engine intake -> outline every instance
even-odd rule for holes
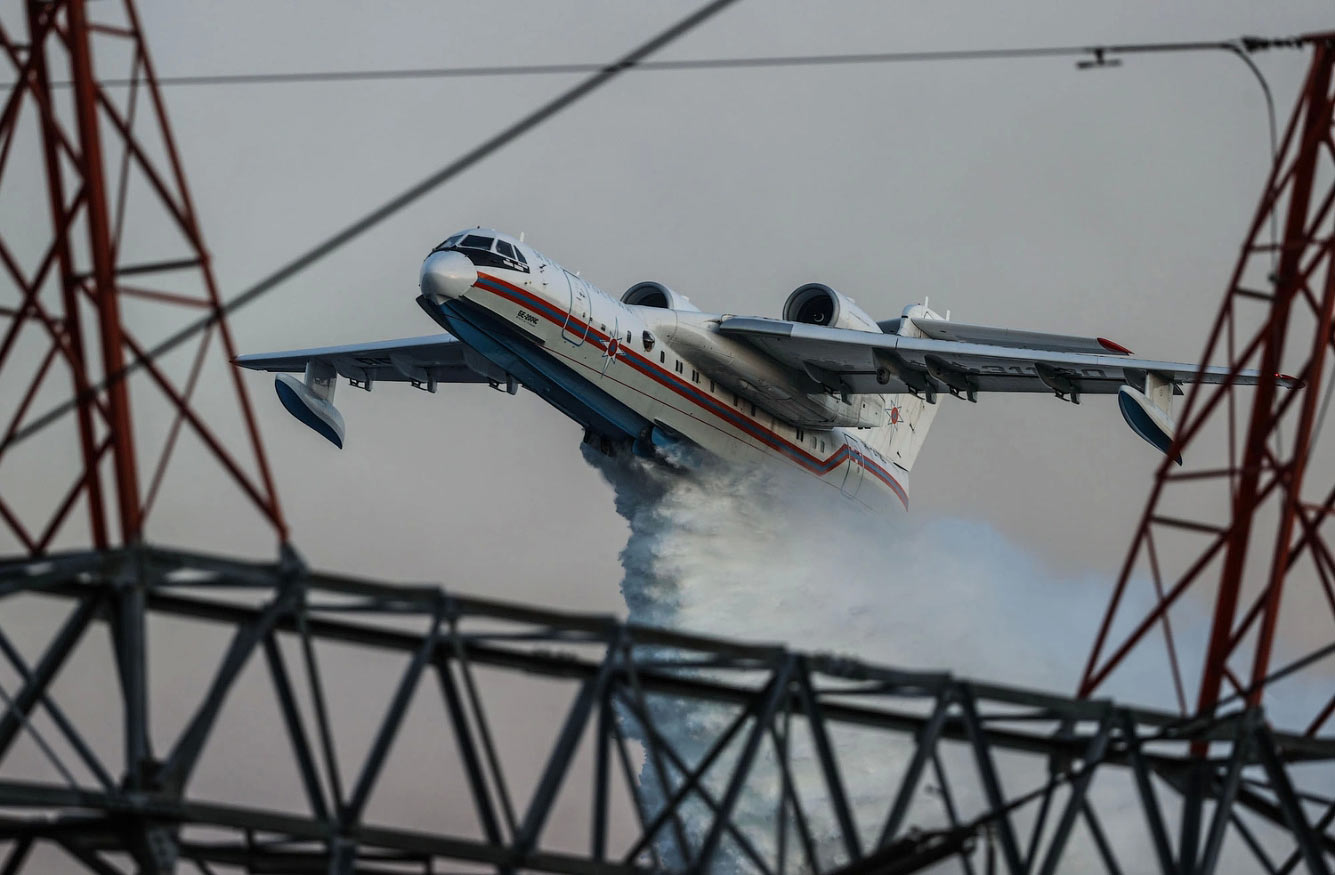
[[[665,285],[654,281],[644,281],[631,286],[621,297],[622,304],[672,310],[699,311],[685,295],[677,293]]]
[[[881,333],[881,329],[871,317],[857,306],[853,299],[822,283],[809,283],[798,288],[788,297],[783,309],[783,318],[788,321],[822,326]]]

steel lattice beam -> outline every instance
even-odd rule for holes
[[[621,873],[712,870],[724,855],[743,871],[910,872],[956,858],[967,871],[984,863],[1010,873],[1060,871],[1078,842],[1089,863],[1117,871],[1138,853],[1165,872],[1213,872],[1228,835],[1252,847],[1260,871],[1278,869],[1268,855],[1287,854],[1310,872],[1327,873],[1335,853],[1331,816],[1313,817],[1313,804],[1335,805],[1303,788],[1297,776],[1335,767],[1335,739],[1274,732],[1254,706],[1199,722],[1172,714],[754,645],[626,625],[608,617],[570,614],[455,596],[435,587],[388,585],[309,572],[292,556],[269,566],[139,547],[0,563],[0,651],[24,683],[0,698],[0,836],[0,871],[20,871],[35,847],[54,846],[86,868],[113,872],[126,857],[142,872],[167,872],[191,862],[201,870],[361,872],[429,871],[447,861],[499,872]],[[282,717],[273,728],[292,755],[299,806],[281,811],[196,797],[192,773],[252,662]],[[378,820],[369,806],[407,720],[408,704],[418,694],[439,694],[438,731],[455,738],[464,777],[449,798],[472,809],[479,826],[474,832],[410,830]],[[158,671],[133,630],[175,618],[208,623],[231,636],[178,734],[149,739],[146,721]],[[72,723],[52,691],[72,653],[95,624],[107,625],[123,701],[124,761],[83,770],[118,779],[73,779],[106,727]],[[321,648],[331,643],[401,659],[365,755],[352,763],[331,753],[344,729],[324,703],[338,685],[366,683],[319,669]],[[529,719],[502,731],[534,736],[520,748],[545,751],[529,794],[516,795],[518,766],[484,705],[488,687],[534,676],[564,683],[570,705],[555,735]],[[903,769],[869,802],[864,791],[855,802],[846,780],[867,754],[849,747],[849,728],[904,746]],[[11,645],[4,606],[17,600],[70,605],[45,651],[28,661]],[[551,813],[569,787],[589,796],[589,825],[581,853],[551,833]],[[1094,789],[1111,773],[1129,776],[1118,806],[1130,804],[1145,838],[1126,848],[1105,826],[1116,813]],[[50,781],[21,779],[8,770],[14,741],[27,735],[53,760]],[[673,714],[721,714],[694,751],[668,724]],[[1200,826],[1170,823],[1162,803],[1177,794],[1206,801]],[[636,827],[609,827],[614,786],[634,803]],[[792,745],[805,744],[807,772],[794,765]],[[77,752],[76,761],[60,762],[56,741]],[[980,799],[959,796],[964,785],[982,786]],[[1209,745],[1214,757],[1193,756],[1198,745]]]

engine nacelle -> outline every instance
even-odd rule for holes
[[[623,304],[663,309],[699,312],[699,308],[690,302],[689,298],[674,291],[665,285],[657,282],[647,281],[635,284],[626,291],[621,298]]]
[[[854,300],[821,283],[809,283],[798,288],[788,297],[783,309],[783,318],[788,321],[822,326],[881,333],[881,329],[872,317],[857,306]]]

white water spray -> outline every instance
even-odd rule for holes
[[[586,449],[586,457],[614,487],[617,509],[631,526],[621,559],[625,574],[622,589],[633,623],[784,644],[795,649],[835,652],[902,668],[947,669],[959,675],[1063,692],[1072,690],[1107,597],[1106,579],[1060,580],[984,523],[963,520],[870,514],[814,479],[780,466],[724,464],[686,451],[673,459],[680,471],[634,458],[609,459]],[[855,755],[842,757],[843,777],[864,842],[874,837],[887,809],[893,780],[912,751],[911,742],[887,746],[884,736],[851,738]],[[689,758],[699,756],[726,721],[725,715],[673,706],[659,712],[670,740]],[[1160,660],[1147,655],[1119,673],[1137,703],[1173,708],[1172,688]],[[772,821],[779,790],[772,754],[735,815],[738,823]],[[1122,816],[1104,824],[1117,846],[1148,849],[1143,823],[1131,805]],[[815,760],[809,745],[793,749],[794,773],[808,794],[809,810],[823,808]],[[917,827],[929,829],[948,825],[938,802],[914,809]],[[820,856],[832,860],[840,851],[833,822],[818,824]],[[715,871],[752,871],[734,845],[716,862]],[[976,786],[953,787],[961,808],[982,806]],[[1067,862],[1096,864],[1092,848],[1073,840]],[[659,782],[647,762],[641,778],[647,792],[656,793]],[[1197,637],[1199,630],[1181,629],[1182,639]],[[703,807],[695,808],[697,824],[707,820]],[[1043,772],[1028,766],[1028,780]]]
[[[870,514],[812,478],[779,466],[726,464],[685,454],[676,460],[684,472],[632,458],[609,459],[591,451],[586,454],[615,490],[617,509],[630,525],[630,537],[620,557],[625,574],[622,587],[632,622],[783,644],[797,649],[842,652],[868,661],[928,669],[947,667],[962,675],[1059,690],[1070,689],[1075,683],[1073,660],[1082,659],[1107,591],[1095,578],[1057,583],[1045,569],[982,522]]]

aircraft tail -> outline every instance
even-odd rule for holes
[[[929,402],[923,397],[905,392],[885,396],[885,404],[890,416],[890,423],[884,426],[858,431],[859,438],[905,470],[911,470],[937,412],[938,404]],[[898,334],[910,337],[924,337],[924,333],[913,323],[912,318],[941,319],[940,315],[930,310],[925,303],[909,306],[899,321]]]

